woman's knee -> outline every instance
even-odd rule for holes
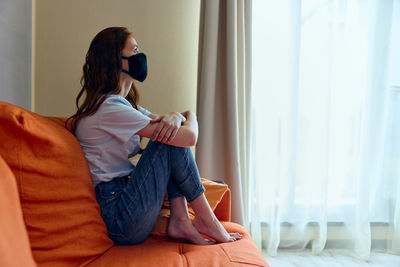
[[[162,151],[166,153],[172,153],[173,156],[177,156],[190,155],[189,157],[193,157],[191,149],[188,147],[180,147],[174,146],[156,141],[152,141],[150,140],[147,146],[145,151],[149,150],[147,151],[153,154],[157,154],[161,152]]]
[[[169,149],[182,150],[190,149],[191,148],[183,147],[179,147],[171,145],[164,143],[158,142],[160,141],[155,141],[149,140],[149,141],[146,148],[150,146],[160,147],[164,147]]]

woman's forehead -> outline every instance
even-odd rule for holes
[[[135,46],[137,47],[138,45],[134,37],[129,37],[127,40],[126,44],[127,48],[134,48]]]

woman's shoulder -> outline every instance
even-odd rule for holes
[[[99,113],[118,112],[123,112],[125,111],[130,113],[131,112],[135,112],[135,110],[132,106],[126,99],[119,95],[109,95],[100,106],[98,111]]]
[[[119,95],[109,95],[101,105],[96,113],[100,121],[107,120],[115,120],[117,117],[119,121],[137,119],[142,119],[142,113],[132,107],[132,105],[123,97]]]
[[[112,95],[108,95],[104,101],[104,103],[110,104],[114,104],[126,106],[131,107],[130,103],[123,97],[119,95],[115,94],[110,94]]]

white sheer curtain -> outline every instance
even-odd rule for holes
[[[249,196],[248,202],[250,230],[259,248],[274,256],[279,248],[303,249],[309,246],[315,254],[326,248],[335,248],[364,259],[368,258],[372,248],[400,253],[400,161],[400,96],[399,67],[400,0],[289,0],[275,1],[253,0],[252,15],[252,124]]]

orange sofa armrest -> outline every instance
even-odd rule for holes
[[[1,198],[0,203],[0,236],[1,240],[0,245],[0,266],[23,266],[32,267],[36,266],[32,253],[27,230],[25,225],[22,211],[17,186],[14,175],[0,154],[0,194]]]
[[[231,192],[229,188],[227,188],[227,190],[224,194],[221,200],[217,205],[214,210],[214,213],[219,220],[222,221],[231,221]]]
[[[227,184],[222,183],[217,181],[213,181],[206,179],[202,178],[201,181],[206,190],[205,195],[213,211],[217,218],[221,221],[231,221],[231,192]]]

